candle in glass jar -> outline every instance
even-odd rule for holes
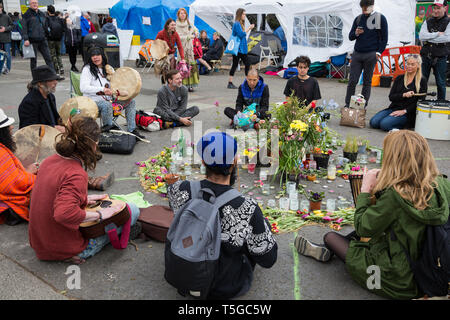
[[[336,178],[336,166],[333,164],[331,164],[329,165],[327,170],[328,170],[327,176],[328,180],[335,180]]]

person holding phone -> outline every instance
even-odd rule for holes
[[[363,84],[362,93],[367,103],[370,97],[372,82],[373,71],[377,62],[377,57],[381,55],[387,46],[388,36],[388,25],[386,17],[378,12],[374,12],[374,0],[361,0],[360,5],[362,10],[362,14],[355,18],[351,29],[349,33],[349,37],[350,41],[355,41],[354,51],[351,58],[350,75],[345,100],[345,106],[349,107],[351,98],[354,94],[362,72],[363,72]]]
[[[440,174],[426,139],[416,132],[405,130],[398,130],[386,134],[383,143],[384,156],[382,169],[365,170],[360,193],[357,198],[354,219],[355,232],[345,236],[335,232],[330,232],[324,235],[324,245],[313,243],[299,234],[295,240],[295,246],[299,253],[323,262],[330,261],[334,254],[343,261],[349,274],[358,284],[376,294],[393,299],[410,299],[422,297],[424,293],[419,290],[405,252],[407,250],[412,260],[416,261],[421,254],[426,234],[427,225],[444,225],[449,220],[450,181]],[[368,271],[370,266],[378,266],[380,271],[379,275],[380,285],[368,289]]]

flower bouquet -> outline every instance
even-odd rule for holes
[[[171,157],[171,148],[166,147],[159,154],[151,157],[148,160],[135,163],[139,166],[139,175],[141,184],[146,191],[158,192],[162,194],[167,194],[167,188],[166,184],[164,180],[164,176],[169,173],[168,167],[169,168],[172,160]]]

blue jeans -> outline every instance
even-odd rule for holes
[[[89,243],[85,250],[78,255],[81,259],[86,259],[93,256],[103,249],[103,247],[110,243],[109,237],[106,233],[105,235],[93,239],[89,239]],[[132,203],[128,203],[131,213],[131,226],[135,225],[140,214],[140,210],[136,205]],[[122,227],[117,228],[117,232],[119,235],[122,231]]]
[[[6,53],[6,66],[8,69],[8,71],[11,70],[11,42],[7,42],[9,43],[0,43],[0,49],[3,49]]]
[[[96,101],[101,117],[103,125],[112,125],[113,115],[113,109],[112,105],[110,101],[102,100],[98,100],[100,101]],[[135,121],[136,113],[136,105],[134,100],[131,100],[128,105],[125,104],[129,101],[122,101],[119,103],[126,105],[124,109],[127,122],[127,128],[128,132],[133,132],[136,128],[136,119]]]
[[[388,108],[380,111],[376,114],[370,119],[370,126],[375,129],[381,129],[385,131],[389,131],[395,128],[398,129],[403,129],[407,121],[407,116],[405,115],[397,117],[391,116],[389,115],[394,111]]]
[[[437,100],[445,100],[446,96],[446,79],[447,61],[446,63],[447,58],[446,56],[438,58],[437,57],[434,66],[432,61],[435,59],[430,59],[426,56],[422,56],[422,71],[423,75],[428,81],[431,69],[433,69],[434,74],[437,87]]]

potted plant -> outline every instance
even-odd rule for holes
[[[312,182],[316,180],[317,174],[317,170],[313,169],[308,169],[304,171],[304,175],[306,175],[307,180]]]
[[[311,190],[306,194],[307,198],[310,202],[310,211],[320,210],[321,208],[321,202],[324,198],[324,192],[319,192],[311,191]]]
[[[350,160],[350,162],[356,162],[358,151],[358,147],[357,138],[353,136],[347,136],[345,145],[343,151],[343,153],[344,157]]]

